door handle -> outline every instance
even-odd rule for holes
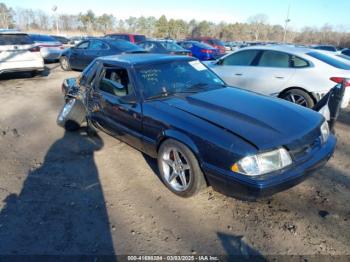
[[[242,76],[244,74],[240,73],[237,73],[234,75],[238,76]]]
[[[284,79],[284,77],[282,76],[275,76],[276,79]]]

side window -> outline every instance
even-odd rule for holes
[[[152,51],[150,50],[154,49],[154,44],[149,42],[146,42],[140,45],[140,46],[147,51]]]
[[[295,68],[301,68],[308,67],[309,65],[308,61],[305,60],[299,57],[295,56],[291,56],[291,66]]]
[[[107,68],[103,70],[102,76],[99,85],[100,90],[115,96],[121,97],[129,95],[133,95],[132,88],[127,71],[126,69],[118,68]]]
[[[347,50],[342,51],[342,55],[343,54],[347,56],[350,56],[350,49],[345,49]]]
[[[286,68],[290,67],[290,58],[289,54],[281,52],[273,51],[264,51],[259,61],[258,66],[267,67],[273,67]]]
[[[224,65],[235,66],[248,66],[252,64],[252,63],[259,51],[257,50],[247,50],[245,51],[241,51],[233,54],[229,56],[224,59],[222,64]]]
[[[77,45],[76,48],[77,49],[87,49],[89,46],[89,42],[87,41],[85,42],[83,42]]]
[[[186,43],[182,45],[184,46],[183,47],[186,49],[191,49],[193,45],[190,43]]]
[[[101,41],[96,40],[92,40],[94,41],[91,41],[89,48],[91,50],[104,50],[109,48],[108,45]]]

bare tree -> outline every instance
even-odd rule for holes
[[[12,9],[7,7],[4,3],[0,3],[0,28],[9,29],[13,27],[14,26],[13,15],[13,11]]]
[[[261,31],[262,28],[267,24],[268,20],[268,16],[264,14],[257,14],[253,16],[252,15],[249,19],[248,17],[248,22],[252,27],[252,32],[255,38],[255,41],[258,41]]]

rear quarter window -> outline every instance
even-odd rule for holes
[[[0,34],[0,45],[26,45],[33,44],[33,42],[28,35],[24,34]]]
[[[350,70],[350,64],[348,64],[330,56],[319,52],[310,52],[306,54],[312,57],[329,65],[339,69]]]
[[[309,66],[309,62],[299,57],[292,55],[291,58],[291,66],[294,68],[304,68]]]

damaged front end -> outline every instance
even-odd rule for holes
[[[60,112],[57,118],[57,124],[62,127],[69,131],[73,131],[79,129],[86,120],[86,113],[87,111],[84,103],[85,99],[85,90],[78,84],[79,78],[70,78],[63,81],[62,87],[62,91],[64,95],[64,99],[65,103]]]

